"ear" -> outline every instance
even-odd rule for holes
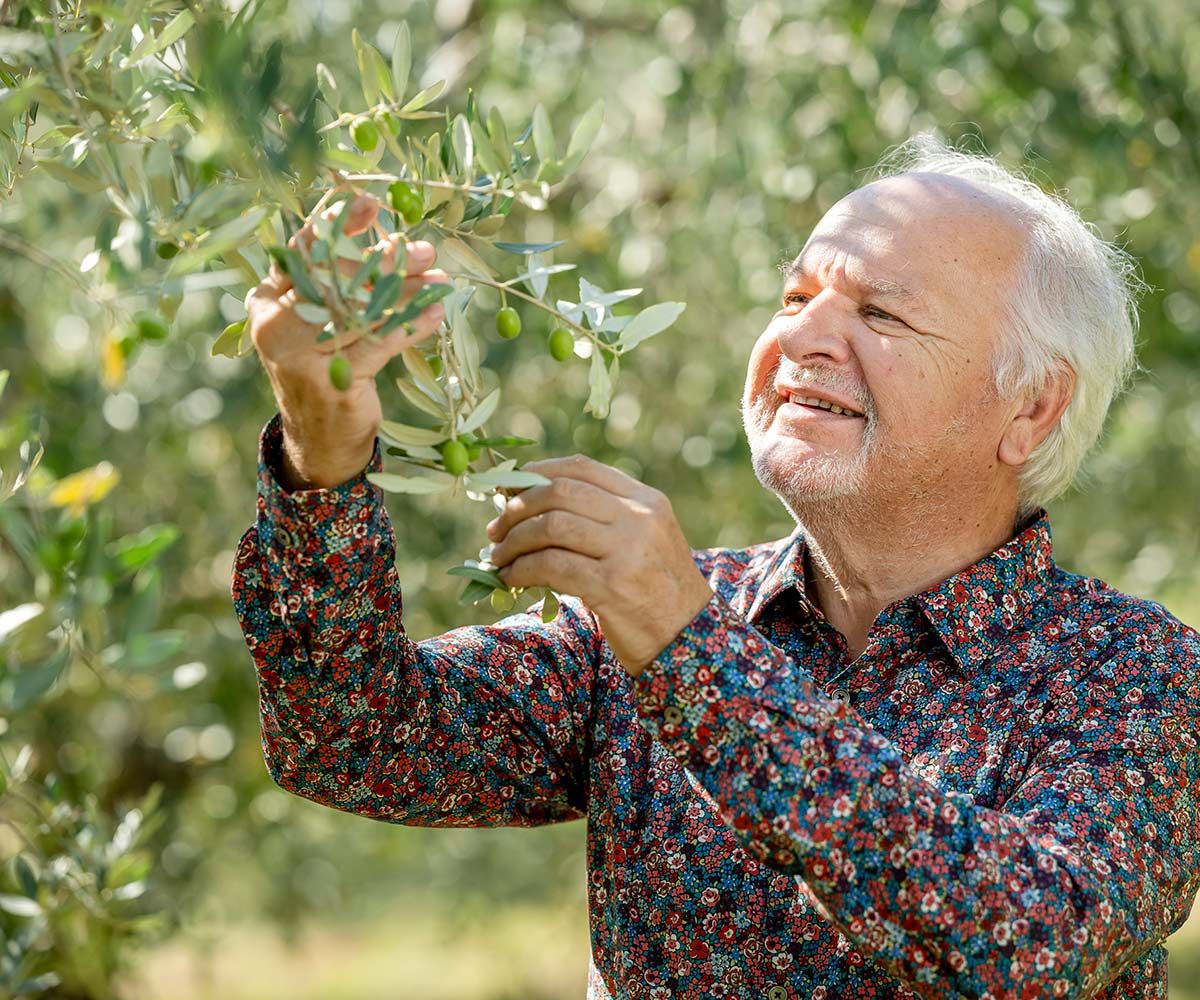
[[[1031,398],[1023,398],[1004,431],[997,448],[997,457],[1002,463],[1019,468],[1057,424],[1072,397],[1076,379],[1075,371],[1065,362],[1061,362],[1052,376],[1047,379],[1039,395]]]

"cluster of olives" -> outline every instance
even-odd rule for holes
[[[556,361],[565,362],[571,357],[574,347],[574,339],[570,331],[564,327],[557,327],[551,333],[548,339],[548,349],[550,354]],[[520,316],[512,306],[504,306],[498,312],[495,319],[495,325],[498,335],[504,339],[514,339],[520,334],[522,327]]]

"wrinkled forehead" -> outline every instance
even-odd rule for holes
[[[964,179],[930,174],[910,174],[873,182],[847,195],[830,209],[815,227],[796,262],[808,274],[831,270],[869,284],[890,283],[906,288],[936,313],[971,311],[994,307],[994,301],[983,301],[1004,294],[1015,274],[1026,240],[1020,206],[1006,195],[992,192]]]

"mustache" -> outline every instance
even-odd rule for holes
[[[877,415],[873,398],[863,385],[856,379],[845,372],[831,367],[816,365],[811,365],[794,370],[784,381],[792,382],[800,386],[809,386],[841,395],[853,401],[856,409],[860,410],[870,421]],[[774,385],[781,366],[777,366],[771,377],[769,384]]]

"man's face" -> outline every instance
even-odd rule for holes
[[[911,504],[915,508],[959,493],[962,486],[978,487],[999,475],[996,447],[1012,407],[995,397],[991,374],[992,351],[1000,332],[999,317],[1019,260],[1024,238],[998,201],[960,179],[916,174],[879,181],[853,192],[833,207],[819,223],[785,279],[780,307],[752,350],[741,412],[757,477],[795,513],[819,503],[855,498],[873,505]],[[811,403],[791,404],[779,394],[781,386],[793,386]],[[851,410],[836,414],[831,405]]]

